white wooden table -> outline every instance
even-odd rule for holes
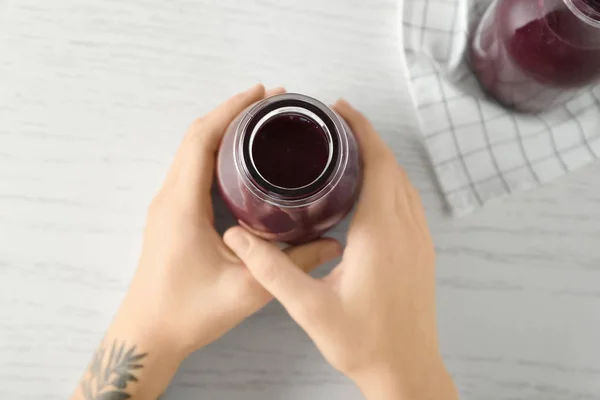
[[[187,124],[236,91],[258,81],[313,95],[329,102],[344,95],[371,118],[423,193],[439,255],[438,270],[439,322],[443,352],[464,399],[600,400],[600,166],[591,167],[545,188],[519,195],[458,221],[446,216],[412,116],[403,75],[396,0],[126,0],[0,0],[0,399],[65,399],[71,392],[123,296],[135,268],[147,204],[159,186]],[[329,367],[304,334],[291,322],[278,304],[272,304],[228,335],[185,361],[166,399],[268,400],[273,399],[361,399],[353,385]],[[343,238],[344,225],[335,234]]]

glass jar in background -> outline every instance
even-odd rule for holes
[[[474,35],[471,50],[472,66],[482,85],[489,94],[505,105],[520,111],[536,113],[565,103],[585,87],[600,79],[600,0],[496,0],[487,11]]]
[[[251,106],[231,123],[223,139],[219,152],[217,166],[217,180],[221,196],[240,223],[258,235],[266,239],[291,243],[303,243],[317,238],[343,219],[353,207],[359,193],[362,173],[357,144],[351,130],[339,115],[322,103],[310,97],[298,94],[283,94],[263,100]]]

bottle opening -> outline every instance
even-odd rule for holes
[[[312,110],[302,104],[274,104],[253,117],[248,127],[244,147],[245,166],[255,182],[261,189],[287,197],[300,197],[312,194],[321,189],[333,172],[338,154],[338,140],[333,123],[327,115],[316,109]]]
[[[587,4],[595,11],[600,13],[600,0],[587,0]]]

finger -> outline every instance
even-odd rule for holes
[[[286,93],[286,89],[283,87],[278,87],[276,88],[267,90],[265,94],[265,98],[271,97],[277,95],[285,94]]]
[[[363,165],[363,183],[358,207],[354,222],[371,219],[375,216],[379,215],[383,218],[390,213],[391,209],[394,205],[394,192],[400,178],[399,167],[391,150],[381,139],[373,126],[365,116],[350,105],[347,101],[340,99],[334,106],[334,110],[341,115],[351,128],[359,144]]]
[[[260,284],[277,299],[281,302],[290,314],[299,324],[304,325],[311,316],[318,312],[317,308],[325,306],[323,299],[328,295],[327,288],[324,283],[309,276],[294,264],[289,257],[275,246],[256,237],[240,227],[236,227],[227,231],[224,236],[224,241],[245,265]]]
[[[339,99],[333,107],[344,119],[348,124],[353,132],[359,144],[365,170],[378,166],[384,161],[388,161],[391,151],[387,145],[383,142],[375,129],[368,119],[361,113],[353,107],[344,99]]]
[[[305,272],[310,272],[319,266],[333,260],[342,254],[342,247],[340,243],[333,239],[324,239],[303,245],[291,247],[283,250],[292,261],[296,265]]]
[[[214,151],[219,144],[223,133],[231,121],[250,105],[264,98],[265,94],[265,89],[262,84],[258,84],[245,91],[237,94],[212,111],[204,117],[206,133],[202,133],[207,139],[208,143],[205,150]]]
[[[431,240],[431,235],[429,227],[427,220],[426,212],[418,190],[411,184],[408,190],[407,188],[409,201],[414,220],[418,227],[425,235],[425,237]]]
[[[404,210],[410,214],[410,219],[415,223],[417,227],[424,230],[428,233],[428,226],[426,220],[425,212],[419,191],[414,186],[406,170],[400,167],[401,185],[398,189],[402,191],[397,197],[397,206],[400,210]]]
[[[259,84],[234,96],[204,117],[197,120],[191,125],[176,155],[170,175],[171,182],[185,188],[186,191],[191,189],[197,194],[204,194],[208,202],[213,179],[215,159],[220,141],[227,127],[237,115],[250,105],[262,99],[265,93],[264,86]],[[198,203],[201,199],[194,198]]]
[[[393,154],[389,148],[381,139],[373,126],[367,118],[361,113],[352,107],[347,101],[340,99],[333,107],[344,119],[348,123],[358,142],[363,163],[364,180],[363,185],[363,197],[372,197],[375,199],[383,195],[380,190],[389,188],[388,182],[392,179],[390,175],[394,172],[397,172],[397,163]]]

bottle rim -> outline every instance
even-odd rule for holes
[[[252,106],[243,117],[236,132],[233,146],[236,169],[242,183],[250,193],[263,201],[275,206],[286,208],[304,207],[314,203],[326,196],[335,188],[341,179],[348,162],[348,134],[339,116],[326,105],[311,97],[296,93],[288,93],[264,99]],[[273,116],[272,111],[281,109],[293,110],[309,118],[318,124],[322,123],[327,127],[327,131],[332,142],[330,149],[334,152],[327,164],[326,169],[316,180],[301,188],[279,188],[273,185],[265,179],[261,177],[251,160],[250,141],[256,133],[256,125],[261,121],[265,124],[267,115]],[[310,118],[314,115],[318,116],[317,120]]]
[[[588,24],[592,26],[600,29],[600,0],[563,0],[565,4],[579,19]],[[597,9],[590,5],[589,1],[598,2],[598,7]]]
[[[244,160],[249,173],[255,178],[261,186],[265,186],[268,190],[279,194],[286,197],[299,197],[302,193],[309,192],[314,192],[323,182],[331,172],[332,163],[338,155],[338,151],[337,141],[333,136],[328,125],[321,117],[311,110],[295,105],[297,106],[288,106],[278,107],[254,117],[257,121],[254,123],[250,122],[251,127],[246,129],[251,130],[247,144],[247,152],[245,151],[244,157],[249,157],[249,160]],[[328,158],[319,175],[310,182],[302,186],[296,187],[284,187],[276,184],[270,181],[262,174],[255,161],[254,156],[254,143],[257,134],[263,126],[273,119],[285,115],[304,117],[309,120],[318,125],[324,134],[328,150]]]

